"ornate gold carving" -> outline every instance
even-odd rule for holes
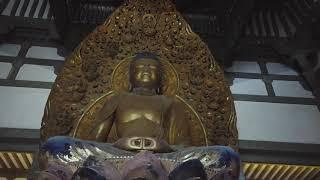
[[[41,130],[41,139],[43,140],[55,135],[70,135],[75,128],[78,121],[86,109],[96,102],[98,98],[113,90],[113,86],[116,90],[128,88],[125,83],[127,77],[115,75],[112,82],[112,74],[115,68],[124,68],[126,62],[120,63],[137,52],[147,51],[157,54],[160,58],[168,61],[170,63],[164,63],[169,73],[166,74],[165,83],[179,83],[179,86],[173,84],[172,87],[180,87],[177,89],[167,90],[168,94],[173,92],[193,108],[201,121],[207,134],[209,145],[228,145],[236,147],[238,136],[236,128],[236,123],[234,105],[228,86],[224,79],[223,72],[215,62],[214,58],[205,44],[190,28],[188,24],[176,10],[170,0],[153,1],[149,0],[129,0],[117,9],[107,20],[104,24],[98,27],[86,38],[66,61],[64,67],[56,80],[47,103],[46,112],[43,118]],[[168,64],[175,70],[179,79],[175,80],[173,73]]]

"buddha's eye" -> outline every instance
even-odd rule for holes
[[[135,66],[138,68],[144,68],[146,66],[142,64],[140,65]]]
[[[152,69],[157,69],[157,67],[153,65],[148,66]]]

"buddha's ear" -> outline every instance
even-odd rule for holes
[[[156,90],[156,94],[162,94],[161,88],[157,88]]]
[[[207,180],[207,175],[204,169],[204,167],[200,161],[201,160],[195,159],[191,160],[189,160],[181,164],[172,171],[169,175],[169,180],[185,180],[192,179]]]
[[[128,92],[131,92],[133,88],[132,85],[132,84],[130,80],[128,84],[129,88],[128,86]]]

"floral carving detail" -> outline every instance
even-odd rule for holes
[[[189,74],[190,83],[194,85],[198,86],[202,84],[203,84],[205,76],[205,74],[203,70],[202,71],[201,67],[197,66],[192,66]]]
[[[84,79],[77,78],[73,79],[66,80],[63,84],[59,85],[63,87],[65,92],[67,96],[66,95],[66,100],[73,102],[78,102],[84,97],[88,87],[87,83]]]
[[[147,14],[143,16],[142,19],[143,30],[145,34],[145,35],[149,36],[153,36],[156,32],[155,25],[156,27],[157,22],[155,16],[151,14]]]
[[[88,81],[92,81],[96,79],[98,76],[99,75],[98,70],[98,65],[96,61],[89,61],[82,64],[82,70],[85,76]]]

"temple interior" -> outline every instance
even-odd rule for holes
[[[292,179],[299,180],[309,179],[314,180],[320,179],[320,22],[320,1],[316,0],[250,0],[244,1],[236,0],[214,1],[204,0],[175,0],[176,7],[196,34],[207,44],[215,59],[223,70],[225,79],[233,97],[237,121],[239,155],[242,163],[243,179],[254,180]],[[62,70],[65,61],[85,37],[108,18],[123,2],[122,0],[0,0],[0,179],[26,179],[32,167],[35,154],[39,147],[41,122],[50,92],[57,77]]]

